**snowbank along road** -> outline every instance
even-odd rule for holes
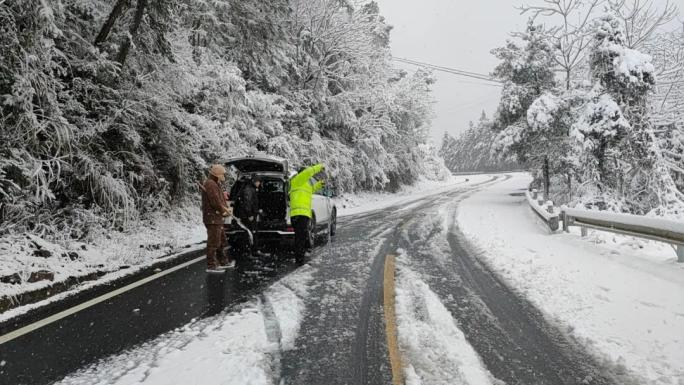
[[[632,382],[625,373],[617,373],[599,362],[499,279],[466,243],[453,220],[460,201],[478,188],[508,178],[499,174],[382,209],[340,218],[337,238],[319,247],[308,265],[298,268],[288,261],[275,260],[255,266],[247,264],[208,291],[202,263],[191,265],[0,345],[0,384],[47,383],[60,379],[65,384],[195,383],[200,384],[495,384],[620,384]]]

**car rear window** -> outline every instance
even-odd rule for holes
[[[284,184],[282,181],[274,180],[267,180],[262,183],[261,191],[267,193],[280,192],[284,192]]]

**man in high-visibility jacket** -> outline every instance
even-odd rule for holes
[[[295,255],[298,262],[303,263],[307,246],[307,241],[309,237],[309,228],[312,216],[312,204],[313,194],[324,187],[324,181],[319,181],[312,184],[312,178],[324,170],[324,164],[317,164],[307,168],[300,168],[299,172],[290,179],[289,197],[290,201],[290,213],[291,221],[295,234]]]

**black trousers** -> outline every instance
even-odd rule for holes
[[[307,248],[308,236],[308,230],[310,218],[303,216],[295,216],[291,218],[291,222],[294,229],[295,235],[295,255],[298,257],[303,257],[305,253]]]

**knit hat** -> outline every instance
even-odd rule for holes
[[[221,165],[217,164],[215,164],[211,166],[209,170],[209,174],[218,178],[220,178],[224,177],[226,172],[225,168]]]

